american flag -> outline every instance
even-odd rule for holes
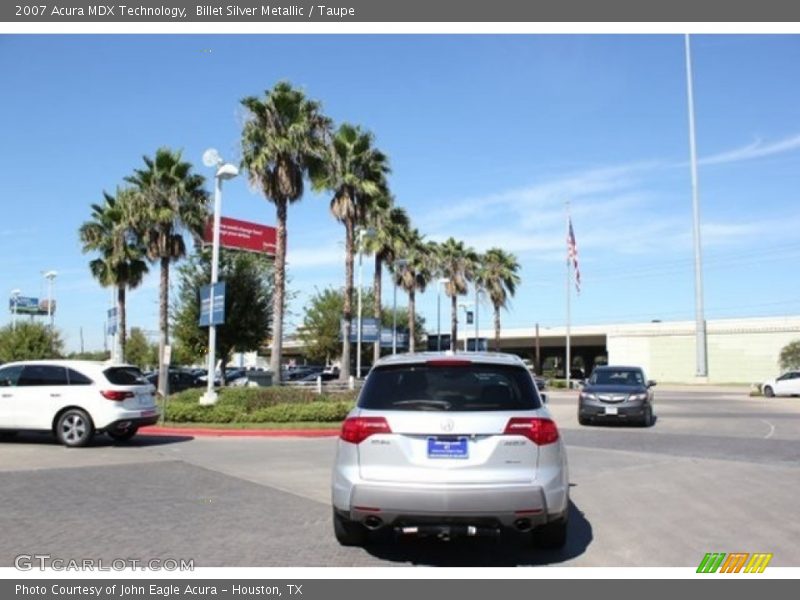
[[[577,293],[580,294],[580,288],[581,280],[578,259],[578,251],[572,224],[570,216],[569,220],[569,224],[567,242],[568,260],[572,260],[575,273],[575,282]]]

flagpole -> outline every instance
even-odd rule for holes
[[[570,336],[571,314],[571,292],[570,288],[571,278],[570,253],[568,248],[566,260],[566,357],[565,370],[566,386],[568,390],[571,389],[570,383],[571,359],[571,345]],[[570,212],[569,201],[566,201],[566,211],[567,215],[566,222],[566,233],[565,240],[569,245],[570,227]]]
[[[689,34],[685,34],[685,49],[689,127],[693,220],[693,234],[695,274],[696,368],[696,376],[700,378],[708,377],[706,325],[704,314],[702,260],[701,254],[702,250],[699,209],[698,187],[693,91],[691,51]]]

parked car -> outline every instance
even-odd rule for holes
[[[96,433],[105,433],[118,442],[134,437],[140,427],[157,423],[159,413],[155,400],[155,389],[144,377],[139,369],[133,366],[84,361],[63,361],[48,360],[9,363],[0,367],[0,430],[13,432],[23,430],[52,431],[60,442],[69,447],[86,446]]]
[[[234,385],[234,382],[247,376],[245,369],[235,368],[226,368],[225,372],[226,378],[226,385]],[[200,387],[204,387],[207,386],[208,380],[207,372],[205,372],[196,379]],[[222,385],[220,374],[218,371],[214,378],[214,386],[218,387]],[[236,385],[242,385],[246,383],[246,382],[240,382]]]
[[[800,371],[794,370],[785,373],[776,378],[766,381],[762,386],[762,392],[766,397],[800,395]]]
[[[579,394],[578,420],[581,425],[587,425],[595,421],[608,419],[630,421],[636,422],[645,427],[651,426],[654,421],[653,409],[654,395],[652,389],[657,383],[647,379],[643,370],[639,367],[617,366],[597,366]]]
[[[328,371],[322,371],[320,372],[312,372],[295,380],[295,381],[304,383],[309,382],[316,382],[319,377],[324,382],[335,380],[339,378],[339,374],[334,372]]]
[[[425,353],[390,356],[379,360],[369,374],[356,405],[344,421],[338,442],[332,480],[333,530],[341,545],[361,545],[374,533],[391,531],[403,536],[434,536],[445,540],[455,536],[497,536],[509,529],[544,547],[562,547],[566,541],[569,489],[566,452],[556,425],[523,362],[514,355],[469,352],[451,354]]]
[[[168,373],[169,394],[178,393],[187,389],[203,387],[203,383],[190,371],[186,371],[178,369],[170,369]],[[155,387],[158,388],[159,374],[157,371],[145,376],[146,380]]]

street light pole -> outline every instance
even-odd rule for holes
[[[699,204],[694,112],[692,66],[689,34],[685,34],[685,46],[689,126],[693,219],[693,230],[695,281],[696,342],[696,376],[701,377],[707,377],[708,373],[707,358],[706,326],[704,315],[703,284]]]
[[[361,351],[362,329],[362,248],[362,242],[365,229],[360,229],[358,236],[358,254],[359,258],[358,265],[358,282],[357,305],[357,341],[356,364],[356,379],[360,379],[361,375]],[[379,302],[381,300],[375,299]]]
[[[200,399],[200,404],[207,405],[216,403],[217,395],[214,389],[215,367],[216,326],[213,321],[215,294],[215,287],[218,280],[218,272],[220,237],[222,190],[222,180],[231,179],[238,175],[238,169],[230,163],[225,163],[215,149],[208,149],[203,156],[203,161],[206,166],[216,167],[215,180],[212,257],[209,311],[209,333],[207,391]]]
[[[21,294],[21,290],[17,289],[11,290],[12,304],[12,330],[15,331],[16,327],[16,319],[17,315],[18,299]]]
[[[441,352],[441,311],[440,307],[441,293],[441,286],[450,282],[449,278],[440,278],[437,283],[437,351]]]
[[[480,288],[476,283],[475,290],[475,311],[474,315],[475,321],[475,344],[474,351],[477,352],[479,351],[479,300]]]
[[[464,333],[465,337],[464,344],[464,351],[468,353],[468,335],[466,325],[468,309],[471,303],[460,303],[459,306],[464,310],[465,314],[465,322]]]
[[[395,355],[397,350],[397,321],[396,317],[397,313],[397,277],[396,275],[398,267],[402,268],[406,266],[408,261],[405,259],[397,259],[394,264],[394,272],[393,281],[394,285],[393,296],[393,329],[392,350],[392,354]]]
[[[52,310],[53,296],[53,281],[57,275],[57,271],[52,270],[45,273],[44,276],[48,281],[48,305],[47,314],[51,331],[52,331],[54,323],[54,311]]]

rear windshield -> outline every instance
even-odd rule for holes
[[[589,382],[593,384],[608,385],[639,386],[644,384],[644,377],[641,371],[632,369],[603,369],[601,370],[595,370]]]
[[[138,368],[126,366],[127,367],[112,367],[105,370],[104,373],[109,382],[115,385],[146,385],[149,383],[142,373]]]
[[[380,410],[461,411],[499,411],[532,410],[542,407],[540,399],[528,371],[522,367],[488,364],[470,364],[461,366],[436,366],[428,364],[408,365],[396,365],[375,369],[369,374],[359,398],[358,406],[365,409]]]

